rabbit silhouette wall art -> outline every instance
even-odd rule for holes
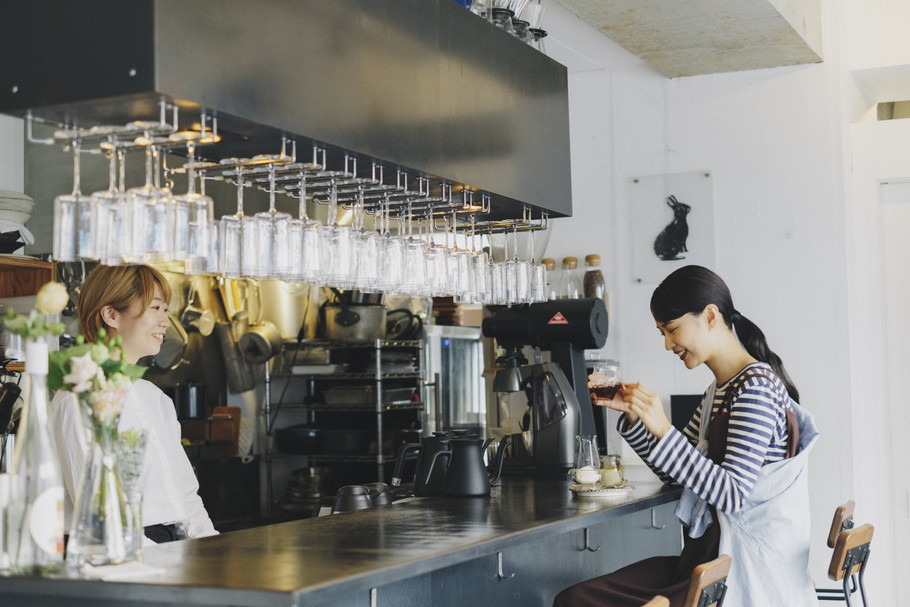
[[[674,218],[660,233],[654,241],[654,253],[664,261],[685,259],[678,254],[688,251],[687,242],[689,230],[687,219],[691,206],[677,200],[676,196],[670,195],[666,200],[667,205],[673,210]]]

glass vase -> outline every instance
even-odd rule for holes
[[[61,571],[63,563],[63,482],[56,451],[48,429],[46,374],[48,369],[48,343],[42,340],[29,340],[26,344],[26,371],[29,382],[29,394],[23,414],[24,428],[21,423],[10,473],[10,497],[7,512],[6,546],[12,572],[24,575],[52,574]]]
[[[75,503],[67,550],[67,563],[78,568],[87,563],[94,566],[122,563],[131,560],[130,547],[132,543],[131,513],[125,500],[117,467],[117,427],[122,400],[127,392],[122,390],[110,390],[103,393],[91,393],[78,396],[91,434],[91,439]]]

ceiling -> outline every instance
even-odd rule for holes
[[[639,57],[667,77],[679,77],[822,62],[819,0],[557,0],[625,49]]]

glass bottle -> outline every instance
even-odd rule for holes
[[[606,294],[604,277],[600,269],[601,257],[595,254],[590,254],[585,257],[584,294],[584,298],[597,298],[604,299]]]
[[[578,260],[574,257],[566,257],[562,259],[563,279],[562,286],[559,299],[578,299],[583,297],[584,292],[583,277],[578,268]]]
[[[555,260],[551,258],[542,258],[541,263],[546,267],[546,300],[554,300],[559,298],[560,288],[559,284],[562,276],[561,270],[557,270]]]
[[[8,545],[12,572],[19,574],[47,574],[59,572],[63,564],[63,538],[64,530],[63,511],[64,491],[61,473],[55,447],[48,428],[46,376],[48,369],[48,343],[43,340],[29,340],[26,345],[26,370],[30,383],[24,427],[20,427],[13,467],[12,492],[8,513]]]

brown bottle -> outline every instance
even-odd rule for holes
[[[585,257],[584,294],[584,298],[598,298],[603,299],[606,292],[604,278],[600,268],[601,259],[599,255],[594,254],[590,254]]]

